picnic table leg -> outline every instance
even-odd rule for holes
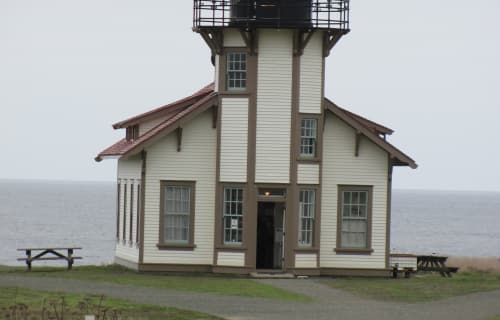
[[[26,254],[27,258],[26,262],[28,271],[31,271],[31,250],[26,250]]]
[[[73,249],[68,249],[68,270],[71,270],[72,269],[73,261],[72,254],[73,256]]]

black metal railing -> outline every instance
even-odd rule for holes
[[[238,27],[246,29],[250,29],[259,27],[272,28],[332,29],[349,30],[349,0],[244,0],[194,0],[193,19],[193,26],[195,30],[202,28],[225,27]]]

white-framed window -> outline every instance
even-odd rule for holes
[[[317,136],[317,119],[305,118],[301,120],[301,134],[300,157],[307,157],[311,158],[316,156]]]
[[[341,224],[340,247],[343,248],[364,249],[369,247],[369,220],[371,216],[369,201],[370,194],[369,190],[363,190],[355,189],[353,190],[345,189],[341,191]]]
[[[301,190],[299,198],[299,230],[298,243],[300,247],[311,247],[313,244],[314,220],[315,218],[315,204],[316,190]]]
[[[235,187],[224,187],[223,212],[223,221],[224,243],[227,244],[235,244],[237,245],[242,243],[243,229],[243,189]]]
[[[174,243],[187,244],[190,240],[191,217],[192,187],[187,185],[165,185],[163,188],[163,197],[164,201],[163,206],[163,243]]]
[[[245,90],[247,83],[247,54],[243,52],[231,52],[227,54],[227,90]]]

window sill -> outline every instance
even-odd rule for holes
[[[298,158],[297,156],[297,162],[302,163],[314,163],[314,164],[322,162],[321,161],[321,159],[317,157],[303,157],[299,156]]]
[[[373,249],[365,249],[347,248],[335,248],[334,250],[337,254],[341,254],[360,255],[371,255],[372,252],[373,254]]]
[[[192,244],[168,244],[162,243],[164,244],[158,244],[156,245],[159,250],[168,250],[187,251],[193,251],[196,247],[196,245]]]
[[[249,96],[250,94],[250,92],[249,91],[245,89],[246,90],[220,90],[219,93],[221,95],[227,95],[232,96],[230,95],[239,96]]]

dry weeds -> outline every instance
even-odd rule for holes
[[[500,258],[490,257],[486,258],[476,257],[450,257],[447,261],[447,266],[460,267],[459,272],[481,272],[495,274],[500,274]]]

